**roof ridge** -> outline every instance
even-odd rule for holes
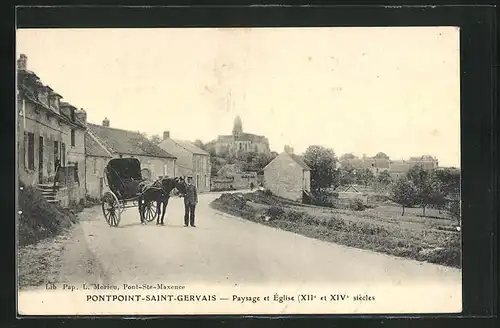
[[[182,143],[186,143],[193,147],[202,154],[210,155],[209,154],[207,151],[196,145],[192,141],[188,140],[178,139],[171,139],[178,144],[183,148],[191,152],[193,151],[189,149],[182,144]]]
[[[294,161],[305,169],[306,169],[310,170],[310,167],[305,162],[301,156],[293,153],[290,153],[284,152],[291,157]]]
[[[176,159],[177,157],[160,147],[139,132],[128,130],[113,128],[89,123],[89,128],[99,139],[106,146],[114,153],[121,153],[164,158],[172,158]],[[111,132],[118,133],[122,133],[123,135],[119,137],[116,143],[110,144],[103,140],[102,133],[105,136]],[[128,150],[121,149],[122,143],[124,142],[128,143]],[[137,147],[138,153],[133,153],[132,148]]]
[[[91,128],[87,128],[88,134],[104,149],[111,155],[112,155],[112,151],[110,151],[114,149],[109,145],[108,145],[106,141],[99,138],[95,132]]]
[[[126,132],[128,133],[132,133],[143,136],[142,135],[141,133],[142,132],[129,130],[118,128],[106,126],[101,125],[88,122],[88,125],[96,126],[96,127],[115,130]]]

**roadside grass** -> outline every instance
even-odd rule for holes
[[[423,218],[415,215],[411,215],[401,217],[400,212],[374,209],[363,211],[341,210],[303,204],[281,199],[272,195],[266,195],[261,192],[242,194],[224,194],[211,203],[212,208],[259,223],[304,235],[310,237],[347,246],[364,249],[406,258],[459,268],[461,267],[461,242],[460,233],[453,229],[453,220],[435,223],[432,218]]]
[[[33,244],[47,238],[57,236],[66,229],[71,227],[77,220],[75,213],[80,210],[80,206],[76,206],[72,209],[66,209],[56,204],[49,203],[41,193],[35,188],[31,186],[27,186],[20,182],[19,202],[18,227],[19,245],[22,246]]]
[[[18,218],[18,252],[17,257],[18,279],[19,287],[24,288],[41,285],[49,281],[54,281],[57,277],[58,268],[57,263],[63,249],[64,241],[66,240],[71,227],[77,222],[77,217],[74,212],[79,212],[82,208],[81,204],[74,204],[73,208],[67,209],[63,208],[57,204],[49,203],[39,191],[31,186],[26,186],[20,181],[20,188],[18,202],[19,209]]]

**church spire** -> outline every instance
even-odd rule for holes
[[[237,135],[242,133],[243,132],[242,127],[242,121],[240,117],[241,116],[236,116],[235,121],[234,119],[233,130],[233,135]]]

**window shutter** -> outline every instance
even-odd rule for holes
[[[29,169],[28,164],[28,135],[25,131],[24,134],[24,143],[23,145],[24,149],[24,153],[23,160],[25,169]]]

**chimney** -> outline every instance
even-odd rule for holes
[[[294,150],[293,148],[287,145],[285,145],[284,148],[284,152],[289,154],[293,154]]]
[[[20,56],[18,60],[17,61],[17,68],[20,70],[27,70],[27,56],[24,54],[20,54]]]
[[[163,140],[169,139],[170,137],[170,132],[168,131],[164,131],[163,134]]]
[[[80,122],[84,125],[86,126],[87,124],[87,115],[86,111],[82,108],[82,109],[75,111],[75,115]]]
[[[110,126],[110,122],[108,118],[106,116],[102,123],[102,126],[107,127],[109,127]]]

